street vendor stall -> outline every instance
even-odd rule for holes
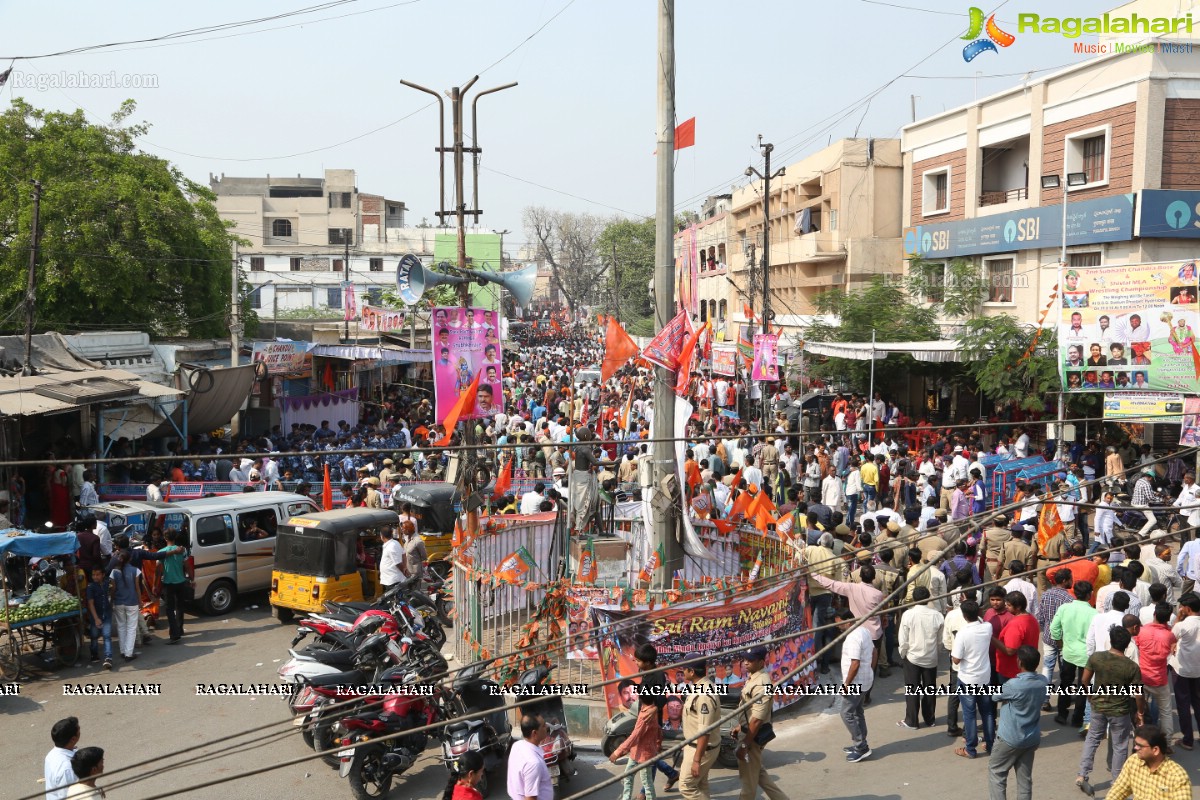
[[[75,533],[41,534],[16,530],[0,533],[0,632],[0,678],[14,682],[22,675],[24,654],[37,652],[44,663],[70,667],[77,663],[81,651],[84,618],[79,585],[75,577],[74,565],[77,540]],[[34,578],[35,566],[41,559],[62,559],[68,583],[77,594],[73,595],[51,582],[33,588],[38,581]],[[57,576],[58,570],[42,572]]]

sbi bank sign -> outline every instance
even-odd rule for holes
[[[1019,250],[1062,247],[1062,205],[1054,205],[986,216],[970,220],[924,225],[906,229],[904,237],[905,254],[934,259]],[[1069,202],[1067,211],[1067,244],[1072,245],[1130,240],[1133,236],[1134,216],[1134,193]],[[1200,204],[1200,192],[1195,192],[1197,200]]]

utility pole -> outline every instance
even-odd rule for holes
[[[760,150],[764,158],[764,170],[761,174],[752,166],[748,167],[745,173],[748,176],[755,175],[762,179],[764,184],[762,201],[764,220],[762,286],[762,333],[768,335],[773,314],[770,309],[769,273],[770,269],[770,183],[771,179],[785,174],[785,168],[781,168],[773,174],[771,170],[771,154],[773,150],[773,143],[763,143],[761,133],[758,138]],[[764,381],[760,391],[761,415],[764,432],[769,428],[769,416],[766,387]]]
[[[656,221],[655,270],[655,330],[663,329],[674,315],[674,201],[675,85],[674,0],[658,0],[658,58],[653,62],[657,80]],[[673,442],[675,419],[674,375],[662,367],[656,367],[653,426],[653,455],[655,487],[661,487],[663,477],[677,474]],[[669,588],[675,571],[683,566],[683,550],[676,533],[676,512],[656,509],[654,513],[653,547],[662,546],[665,558],[662,571],[655,576],[655,586],[660,589]]]
[[[39,181],[33,180],[33,207],[30,250],[28,271],[26,300],[25,359],[23,374],[31,377],[34,373],[32,354],[32,339],[34,327],[36,307],[37,265],[40,243],[40,203],[42,187]]]
[[[238,245],[235,240],[233,247],[231,269],[231,312],[230,335],[231,350],[230,357],[231,367],[239,367],[240,339],[243,329],[241,318],[241,302]]]
[[[343,294],[348,294],[352,288],[350,284],[349,239],[347,234],[344,239],[343,280]],[[344,314],[344,339],[348,341],[350,337],[349,330],[349,320],[348,315]],[[343,296],[343,308],[346,308],[349,301],[349,297]],[[348,230],[343,233],[348,234]]]
[[[616,321],[620,324],[621,320],[619,300],[620,290],[620,278],[619,263],[617,257],[617,252],[615,242],[612,242],[612,249],[613,277],[613,308]]]

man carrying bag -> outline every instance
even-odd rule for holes
[[[768,673],[764,670],[767,651],[765,647],[755,647],[747,652],[744,659],[749,676],[742,690],[743,714],[743,724],[734,729],[734,735],[742,738],[737,752],[739,775],[742,784],[740,800],[755,800],[759,786],[769,800],[787,800],[787,795],[783,793],[762,765],[762,752],[765,745],[775,738],[771,721],[773,697],[770,692],[771,685]]]

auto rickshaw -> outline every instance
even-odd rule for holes
[[[398,509],[401,503],[407,502],[412,505],[414,513],[419,519],[419,534],[424,542],[430,569],[444,579],[450,570],[448,561],[455,521],[460,503],[460,495],[455,485],[447,482],[429,482],[399,486],[393,490],[391,495],[393,507]]]
[[[270,596],[273,616],[282,621],[290,619],[294,611],[322,613],[328,601],[357,602],[380,595],[378,566],[382,542],[398,524],[398,514],[387,509],[347,508],[292,517],[277,530]]]

